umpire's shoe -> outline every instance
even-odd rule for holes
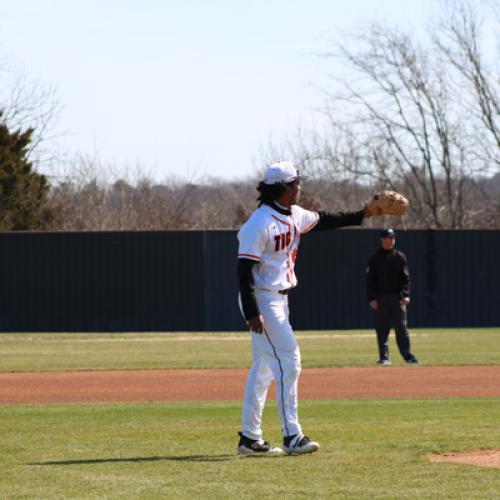
[[[283,450],[277,447],[273,447],[269,442],[262,440],[256,440],[249,438],[245,436],[240,432],[239,433],[240,439],[237,448],[238,454],[247,455],[283,455]]]
[[[380,366],[389,366],[391,365],[391,361],[390,360],[386,358],[381,358],[383,359],[379,359],[376,364]]]
[[[298,434],[292,436],[284,437],[284,444],[283,448],[286,453],[290,455],[295,455],[306,454],[311,453],[317,451],[320,447],[319,443],[315,442],[311,440],[306,436],[302,434]]]
[[[405,359],[406,364],[415,365],[420,365],[421,363],[416,357],[412,356],[412,357]]]

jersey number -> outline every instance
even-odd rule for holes
[[[279,235],[274,236],[275,244],[275,251],[278,251],[283,250],[289,246],[291,241],[291,234],[289,230],[288,232],[284,233],[282,233]]]

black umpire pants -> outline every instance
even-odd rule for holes
[[[375,314],[375,322],[379,353],[379,359],[389,359],[389,354],[388,339],[391,327],[394,327],[396,336],[397,345],[402,357],[406,360],[411,359],[412,357],[409,333],[407,327],[407,320],[406,305],[400,304],[400,294],[384,294],[377,297],[379,307]]]

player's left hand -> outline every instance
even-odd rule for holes
[[[408,199],[403,195],[395,191],[385,190],[374,195],[366,204],[364,210],[365,214],[368,212],[371,215],[364,215],[365,216],[382,215],[403,216],[407,212],[409,205]]]
[[[400,300],[400,304],[403,305],[408,305],[410,302],[410,298],[408,297],[404,297]]]

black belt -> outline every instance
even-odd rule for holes
[[[254,290],[266,291],[269,292],[278,293],[282,295],[288,295],[291,289],[292,288],[280,290],[275,291],[267,289],[262,288],[258,288]]]

